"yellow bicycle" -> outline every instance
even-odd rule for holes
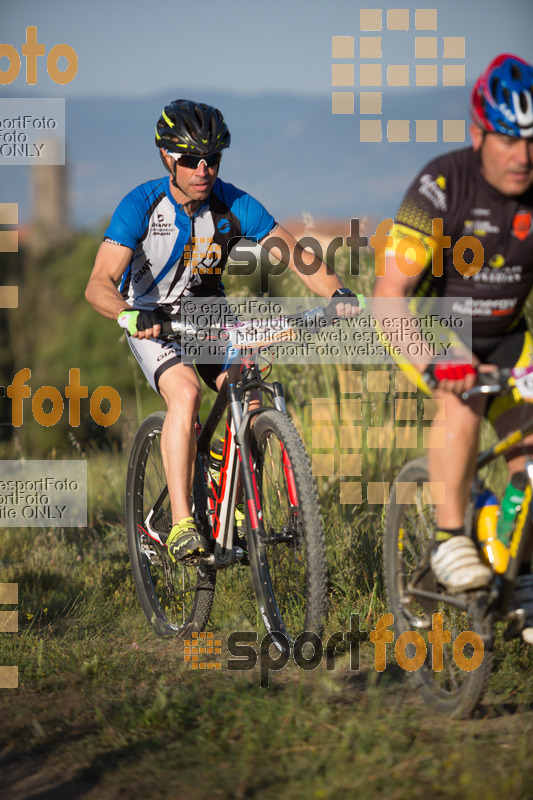
[[[519,634],[524,622],[524,611],[510,608],[510,597],[531,529],[533,475],[529,475],[522,506],[516,518],[509,547],[508,561],[504,573],[496,574],[488,588],[456,595],[449,595],[435,578],[429,561],[437,523],[432,503],[427,460],[424,456],[409,462],[401,469],[393,486],[385,523],[383,557],[385,582],[389,608],[394,616],[394,629],[397,637],[408,631],[419,634],[405,649],[406,660],[413,659],[417,641],[427,649],[422,665],[408,673],[421,698],[434,709],[451,717],[468,717],[481,700],[491,673],[495,622],[507,621],[506,639]],[[478,394],[493,396],[514,390],[524,400],[533,402],[533,368],[501,370],[480,376],[484,383],[463,394],[463,400]],[[529,422],[499,441],[478,457],[471,498],[465,519],[465,530],[477,541],[475,526],[475,499],[484,490],[479,471],[533,433],[533,422]],[[434,624],[436,619],[447,634],[448,642],[442,648],[442,664],[437,657]],[[459,651],[455,644],[465,642]]]

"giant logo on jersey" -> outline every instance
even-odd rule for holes
[[[532,215],[530,211],[518,211],[513,218],[512,231],[515,236],[522,241],[526,239],[529,234],[531,229]]]
[[[142,266],[141,266],[140,270],[133,275],[133,279],[134,283],[138,283],[141,279],[150,269],[153,265],[151,261],[148,258]]]
[[[151,225],[151,231],[152,235],[157,236],[168,236],[172,235],[172,228],[174,227],[172,223],[165,223],[165,216],[161,213],[157,213],[157,222],[154,218]]]

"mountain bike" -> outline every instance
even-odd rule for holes
[[[214,601],[217,573],[225,568],[244,569],[242,562],[248,559],[259,613],[274,645],[285,651],[299,634],[305,631],[322,634],[327,608],[327,579],[324,533],[315,483],[306,449],[287,412],[281,382],[266,382],[271,366],[265,355],[271,345],[292,337],[295,327],[334,322],[331,311],[320,307],[302,314],[273,320],[252,320],[223,330],[233,362],[204,425],[197,424],[197,448],[192,495],[192,511],[198,528],[210,544],[207,555],[172,564],[165,543],[171,528],[171,510],[161,451],[161,434],[165,413],[158,412],[146,418],[135,435],[128,463],[126,497],[126,515],[129,552],[137,592],[148,621],[159,636],[187,636],[193,631],[201,631],[207,625]],[[179,319],[164,324],[162,337],[172,338],[205,339],[206,331]],[[224,414],[226,418],[220,475],[215,478],[209,466],[210,447]],[[235,509],[240,491],[244,494],[245,524],[244,536],[249,556],[244,560],[243,541],[235,536]],[[259,408],[249,404],[253,392],[261,394]],[[221,338],[219,329],[212,338]]]
[[[436,527],[435,511],[432,504],[427,459],[423,457],[408,462],[400,471],[392,489],[384,530],[384,576],[389,608],[394,617],[394,629],[397,637],[408,631],[421,634],[426,650],[426,657],[421,666],[408,674],[422,699],[434,709],[451,717],[468,717],[483,697],[491,672],[496,621],[508,622],[503,638],[507,639],[519,634],[524,622],[523,610],[511,610],[509,600],[531,529],[533,473],[529,472],[530,479],[511,539],[507,567],[503,574],[495,574],[489,587],[456,595],[449,595],[433,576],[430,561]],[[494,396],[515,390],[523,400],[533,402],[533,366],[523,369],[507,369],[478,376],[484,382],[462,395],[464,400],[479,394]],[[479,471],[523,440],[533,429],[532,421],[502,439],[478,456],[470,500],[465,517],[465,530],[479,546],[475,531],[475,499],[484,490]],[[444,645],[441,669],[434,668],[432,632],[435,614],[442,614],[443,630],[450,631],[450,644]],[[413,658],[414,646],[411,642],[406,649],[407,658]],[[452,644],[457,641],[466,642],[460,653]],[[480,651],[476,652],[476,643],[482,642],[482,660],[479,664]]]

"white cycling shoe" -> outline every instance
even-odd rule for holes
[[[525,619],[524,627],[521,632],[522,639],[528,644],[533,645],[533,575],[529,574],[527,575],[519,575],[516,579],[510,599],[510,606],[512,610],[520,609],[524,609]]]
[[[464,535],[454,535],[439,545],[437,550],[433,552],[430,559],[433,572],[439,583],[443,585],[450,594],[486,587],[491,581],[493,576],[491,569],[482,562],[478,551],[472,539]]]

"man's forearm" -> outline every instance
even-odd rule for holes
[[[91,279],[86,289],[85,296],[87,300],[97,312],[107,318],[116,320],[121,311],[130,308],[125,302],[121,295],[112,282],[103,281],[98,279]]]
[[[336,290],[343,287],[343,283],[335,272],[323,262],[319,269],[311,275],[305,271],[305,267],[299,268],[292,265],[292,269],[296,272],[304,284],[312,293],[325,297],[331,297]]]

